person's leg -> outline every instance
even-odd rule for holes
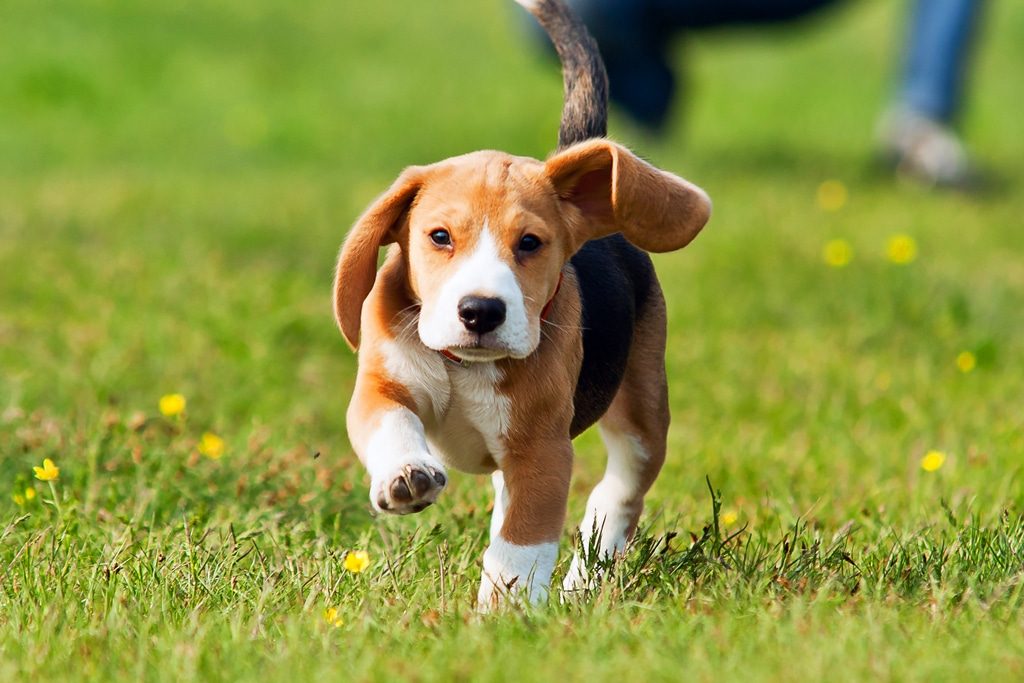
[[[960,107],[965,67],[969,58],[982,4],[981,0],[915,0],[909,30],[907,51],[900,93],[900,105],[945,124],[951,122]]]
[[[963,187],[973,186],[979,180],[962,143],[952,128],[952,123],[962,107],[964,76],[980,17],[983,0],[914,0],[907,36],[907,47],[896,100],[882,119],[879,133],[883,150],[893,165],[905,175],[930,184]]]

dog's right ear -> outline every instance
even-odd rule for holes
[[[387,191],[376,200],[361,216],[350,231],[341,249],[337,265],[334,284],[334,311],[337,322],[346,341],[355,351],[359,344],[362,306],[374,284],[379,250],[382,246],[395,242],[404,223],[409,208],[424,180],[426,169],[422,167],[410,167],[405,170]]]

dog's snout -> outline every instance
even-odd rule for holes
[[[502,299],[490,297],[466,296],[459,301],[458,308],[459,318],[467,330],[481,335],[492,331],[498,327],[506,320],[506,305]]]

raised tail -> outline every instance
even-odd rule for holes
[[[596,42],[577,15],[561,0],[515,0],[533,15],[548,34],[559,56],[563,68],[564,100],[559,132],[558,149],[562,150],[574,144],[594,138],[605,137],[607,133],[608,79]]]

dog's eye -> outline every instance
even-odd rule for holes
[[[531,234],[527,234],[520,239],[518,247],[519,251],[528,253],[533,252],[540,248],[541,244],[541,240],[536,236]]]
[[[434,245],[443,247],[451,245],[451,237],[449,232],[444,229],[436,229],[429,233],[429,236]]]

